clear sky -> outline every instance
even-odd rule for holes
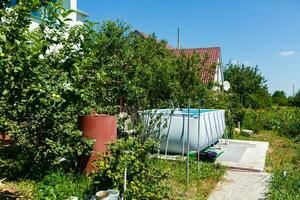
[[[90,14],[89,20],[100,22],[104,20],[115,20],[120,19],[130,24],[134,28],[146,33],[155,33],[157,37],[168,41],[172,46],[176,46],[177,34],[177,28],[180,27],[181,37],[181,45],[183,48],[221,46],[223,63],[226,64],[231,60],[253,66],[258,65],[260,70],[267,79],[270,92],[277,90],[284,90],[288,95],[292,94],[293,83],[296,91],[300,88],[300,0],[191,0],[78,0],[78,8]]]

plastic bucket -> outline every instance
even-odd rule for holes
[[[119,198],[119,192],[115,190],[107,190],[108,194],[109,192],[109,196],[108,200],[118,200]]]

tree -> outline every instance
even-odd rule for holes
[[[168,105],[169,99],[176,98],[186,103],[188,97],[197,98],[201,93],[203,85],[200,84],[200,78],[197,74],[198,59],[177,57],[169,50],[165,48],[165,42],[159,42],[153,37],[143,39],[132,33],[129,26],[118,21],[114,22],[108,21],[97,27],[91,23],[86,23],[81,26],[70,27],[65,24],[63,16],[67,17],[68,11],[62,10],[60,16],[57,11],[61,8],[51,3],[47,8],[51,16],[42,22],[38,28],[30,33],[31,12],[40,6],[39,1],[32,1],[20,0],[17,6],[9,9],[0,9],[0,133],[8,133],[19,150],[17,154],[22,164],[20,174],[35,176],[42,176],[49,170],[66,169],[71,170],[70,166],[76,157],[89,153],[92,143],[82,137],[82,133],[78,128],[78,115],[87,114],[94,108],[100,113],[114,113],[112,109],[116,110],[120,96],[126,97],[128,105],[137,105],[141,103],[153,108],[163,105]],[[0,171],[5,168],[0,162]],[[66,158],[68,162],[61,162]]]
[[[289,98],[289,105],[300,107],[300,88],[295,95],[296,96],[290,97]]]
[[[269,95],[265,77],[260,73],[258,67],[253,67],[229,63],[225,71],[225,80],[229,81],[231,85],[230,91],[234,94],[238,96],[239,102],[243,107],[248,108],[261,108],[270,106],[271,102],[270,93]]]
[[[278,90],[274,92],[272,96],[272,100],[274,104],[276,104],[280,106],[286,106],[288,102],[288,100],[284,91],[280,91]]]

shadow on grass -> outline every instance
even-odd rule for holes
[[[30,167],[29,156],[24,157],[20,148],[16,146],[3,146],[5,147],[0,147],[0,171],[1,171],[0,175],[0,179],[5,178],[9,180],[15,180],[26,177],[27,176],[29,171],[30,171]]]

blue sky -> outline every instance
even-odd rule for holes
[[[188,0],[78,0],[78,7],[82,10],[90,14],[89,20],[100,22],[104,20],[113,20],[120,19],[130,24],[133,29],[137,29],[146,33],[155,33],[157,37],[168,41],[172,46],[176,46],[177,34],[177,28],[180,27],[181,33],[181,45],[183,48],[221,46],[223,63],[227,64],[230,60],[237,61],[253,66],[258,65],[260,70],[267,79],[270,92],[277,90],[284,90],[288,95],[292,95],[292,88],[294,83],[296,92],[300,87],[300,0]]]

